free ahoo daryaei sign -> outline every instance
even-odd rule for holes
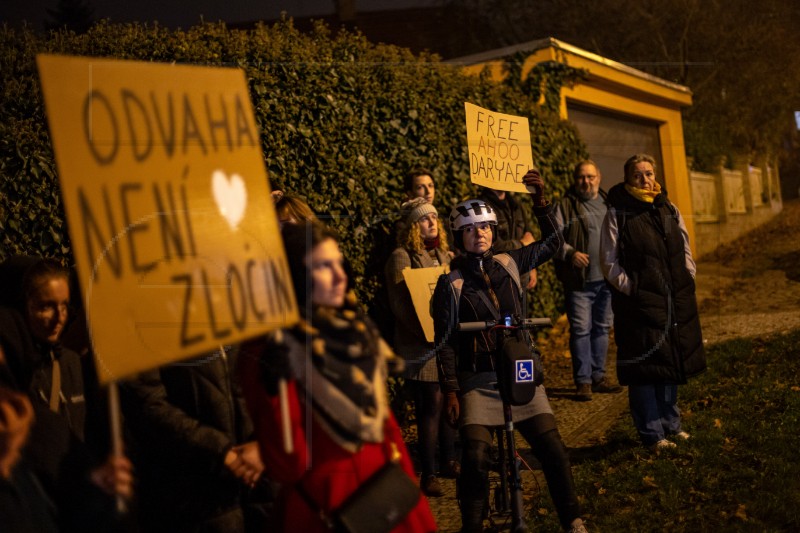
[[[471,183],[498,190],[522,192],[530,192],[521,180],[525,174],[534,167],[531,147],[529,122],[527,118],[490,111],[465,101],[465,112]]]
[[[103,383],[218,348],[297,321],[297,311],[289,272],[268,187],[258,133],[242,70],[42,55],[37,59],[64,204],[100,378]]]

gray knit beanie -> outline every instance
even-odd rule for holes
[[[437,213],[436,208],[424,198],[418,197],[402,204],[401,209],[401,221],[408,226],[416,222],[421,218],[431,213]]]

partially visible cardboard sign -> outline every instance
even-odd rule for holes
[[[298,316],[292,286],[269,189],[257,127],[242,70],[42,55],[37,60],[71,238],[101,382],[107,382],[212,350],[295,322]]]
[[[470,166],[471,181],[478,185],[498,190],[517,192],[530,192],[522,182],[522,178],[529,170],[534,169],[528,118],[494,112],[466,102],[465,103],[467,138]]]
[[[428,342],[433,342],[434,338],[434,328],[433,319],[430,312],[430,301],[440,275],[449,272],[449,266],[437,266],[439,267],[418,268],[414,269],[408,268],[403,269],[402,273],[407,286],[409,290],[416,313],[425,334]]]

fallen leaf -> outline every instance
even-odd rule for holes
[[[722,426],[722,421],[719,419],[715,419],[714,422],[714,427],[717,428],[721,428]]]
[[[734,515],[737,519],[738,518],[743,521],[747,521],[748,519],[747,515],[746,514],[746,508],[745,504],[739,504],[739,505]]]
[[[654,477],[650,476],[644,476],[643,481],[644,485],[653,488],[658,488],[658,486],[655,482],[655,481]]]

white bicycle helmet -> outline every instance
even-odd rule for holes
[[[492,225],[497,225],[497,220],[496,213],[492,207],[482,200],[476,199],[470,199],[457,204],[452,210],[449,217],[450,225],[450,229],[455,232],[463,229],[464,227],[478,223],[487,222]]]

